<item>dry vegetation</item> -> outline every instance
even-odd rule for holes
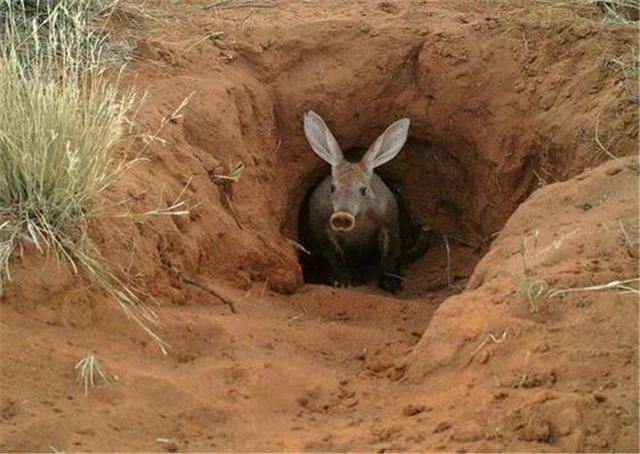
[[[0,180],[0,290],[4,279],[10,279],[10,259],[22,245],[30,244],[43,254],[50,254],[67,261],[76,272],[86,272],[137,322],[163,346],[162,342],[148,326],[157,316],[145,306],[140,294],[112,271],[88,236],[88,221],[100,214],[93,202],[96,196],[137,160],[117,161],[113,153],[129,126],[136,102],[136,94],[103,77],[104,70],[123,57],[113,53],[114,46],[96,24],[106,14],[111,14],[118,4],[91,0],[72,0],[45,2],[3,0],[0,9],[0,57],[2,61],[0,79]]]

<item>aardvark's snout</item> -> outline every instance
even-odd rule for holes
[[[348,213],[344,212],[336,212],[331,216],[330,221],[330,225],[333,230],[338,231],[342,231],[347,232],[352,230],[355,226],[356,221],[354,216]]]

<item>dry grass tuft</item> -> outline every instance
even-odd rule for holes
[[[640,0],[588,0],[588,3],[591,3],[597,6],[603,13],[606,19],[614,23],[627,23],[633,21],[637,21],[640,17]]]
[[[526,299],[529,305],[529,310],[533,313],[539,313],[539,308],[538,299],[543,296],[548,286],[544,280],[540,279],[536,280],[525,279],[516,279],[515,286],[515,290],[516,294]]]
[[[640,17],[640,0],[537,0],[540,2],[553,6],[583,7],[590,8],[595,8],[602,13],[603,21],[613,24],[626,24],[634,21],[638,21]]]
[[[99,381],[106,383],[112,382],[112,377],[110,374],[103,370],[96,355],[90,352],[88,352],[75,366],[77,382],[83,387],[85,396],[87,396],[90,388],[94,388]]]
[[[163,351],[166,344],[149,328],[158,317],[143,301],[144,292],[138,291],[113,272],[88,236],[88,220],[99,215],[93,204],[93,199],[138,159],[116,160],[113,153],[131,122],[130,117],[137,102],[137,95],[102,77],[103,71],[113,63],[105,31],[95,28],[96,20],[120,3],[95,0],[61,0],[54,2],[26,0],[0,0],[0,146],[0,296],[3,280],[11,279],[9,261],[19,242],[30,243],[43,254],[52,253],[72,266],[75,272],[82,270],[124,309],[125,313],[155,339]],[[184,204],[164,209],[163,214],[181,214],[185,212]]]

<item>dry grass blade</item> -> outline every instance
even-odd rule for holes
[[[469,365],[477,353],[481,351],[488,342],[491,341],[498,344],[505,341],[507,333],[506,329],[498,339],[493,333],[488,333],[483,340],[474,350],[470,355],[469,359],[467,363]]]
[[[601,150],[601,152],[603,152],[608,156],[613,159],[617,159],[619,158],[612,153],[611,153],[608,148],[604,145],[600,139],[599,130],[601,112],[600,111],[597,115],[596,119],[595,130],[595,141],[598,146]]]
[[[154,217],[173,216],[186,216],[190,214],[193,207],[198,205],[189,205],[188,201],[183,199],[185,191],[189,186],[193,178],[189,178],[189,179],[181,191],[172,203],[165,207],[158,206],[157,208],[141,213],[128,212],[126,213],[114,216],[117,218],[128,218],[137,223],[143,223],[150,218]]]
[[[103,370],[97,358],[98,357],[89,351],[74,367],[77,375],[76,378],[78,383],[83,387],[85,396],[87,396],[90,388],[94,388],[100,379],[105,383],[112,382],[112,376]]]
[[[516,282],[516,294],[526,299],[529,305],[529,310],[533,313],[538,313],[539,311],[538,298],[543,295],[548,286],[544,280],[539,279],[534,281],[524,278],[515,278]]]
[[[447,266],[445,271],[445,275],[447,283],[447,285],[450,289],[452,287],[451,266],[451,256],[450,247],[447,235],[443,235],[443,240],[445,245],[447,257]]]
[[[552,289],[549,293],[549,297],[552,298],[565,295],[569,293],[582,292],[589,292],[613,290],[618,290],[621,294],[630,293],[640,295],[640,290],[629,285],[630,284],[636,282],[640,282],[640,278],[631,278],[631,279],[611,281],[611,282],[605,284],[585,287],[565,288],[560,288]]]
[[[144,145],[137,155],[137,159],[143,159],[147,152],[151,144],[157,141],[164,145],[166,141],[160,138],[159,135],[168,122],[175,122],[182,117],[182,112],[188,105],[197,92],[193,91],[184,98],[178,106],[170,113],[162,118],[159,127],[152,133],[146,133],[137,135],[133,137],[140,137],[144,143]]]
[[[637,0],[590,0],[590,2],[598,6],[603,13],[608,21],[615,23],[627,23],[633,21],[637,21],[640,15],[640,2]]]
[[[199,279],[195,277],[187,275],[181,274],[180,277],[185,283],[195,286],[213,295],[229,307],[229,309],[233,314],[237,314],[238,312],[234,302],[231,298],[225,296],[219,291],[214,288],[210,285],[204,283]]]
[[[310,251],[300,243],[292,239],[288,238],[285,237],[285,241],[297,250],[298,250],[308,255],[312,255],[311,251]]]
[[[212,178],[213,178],[214,182],[218,182],[227,181],[235,182],[239,181],[242,173],[245,168],[245,164],[241,162],[237,162],[237,163],[230,165],[230,168],[227,174],[214,174]]]
[[[596,8],[602,13],[604,21],[613,24],[625,24],[639,19],[640,15],[640,2],[637,0],[538,0],[539,3],[543,3],[552,6]]]

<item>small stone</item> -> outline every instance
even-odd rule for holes
[[[582,416],[579,411],[575,408],[571,407],[567,407],[560,411],[557,418],[556,426],[558,433],[562,436],[567,436],[579,432],[582,425]]]
[[[600,428],[597,424],[593,423],[594,424],[589,425],[586,430],[587,434],[592,435],[600,433],[601,429]]]
[[[551,436],[551,432],[550,427],[547,421],[543,420],[540,416],[533,416],[529,421],[522,431],[522,438],[526,441],[548,442]]]
[[[554,93],[548,93],[544,95],[543,95],[540,102],[540,106],[545,110],[549,110],[553,105],[555,102],[556,98],[556,94]]]
[[[493,396],[495,400],[500,400],[504,399],[509,396],[509,393],[507,391],[501,390],[500,391],[496,391]]]
[[[541,343],[543,344],[539,344],[536,348],[536,351],[544,353],[548,352],[549,350],[550,349],[548,344],[546,343]]]
[[[598,448],[604,449],[608,448],[609,444],[608,440],[606,438],[600,437],[597,440],[596,444]]]
[[[406,368],[398,368],[392,367],[388,374],[388,378],[393,381],[397,381],[404,377],[406,372]]]
[[[363,22],[358,25],[358,30],[363,33],[365,33],[365,34],[370,32],[371,28],[369,25],[369,24]]]
[[[178,452],[178,448],[177,444],[173,441],[170,442],[164,443],[163,442],[162,446],[165,451],[170,452]]]
[[[566,449],[567,452],[584,452],[585,436],[582,431],[577,431],[563,438],[562,444]]]
[[[382,372],[392,367],[392,364],[388,362],[372,360],[367,366],[367,370],[368,369],[373,372],[376,373]]]
[[[359,400],[356,398],[349,398],[343,401],[346,407],[351,408],[355,407],[359,404]]]
[[[596,401],[596,402],[601,403],[605,402],[607,400],[607,396],[601,393],[596,392],[593,396]]]
[[[479,423],[474,420],[470,420],[463,423],[460,427],[456,429],[452,435],[452,440],[462,442],[474,442],[483,439],[483,430]]]
[[[403,408],[402,413],[404,416],[411,417],[419,414],[424,412],[426,410],[426,406],[424,405],[408,404]]]
[[[484,350],[484,351],[479,354],[481,355],[478,355],[478,363],[481,364],[486,364],[489,360],[491,356],[491,351],[489,350]]]
[[[434,433],[440,433],[445,431],[451,428],[453,426],[447,421],[441,421],[441,422],[437,424],[434,430]]]

